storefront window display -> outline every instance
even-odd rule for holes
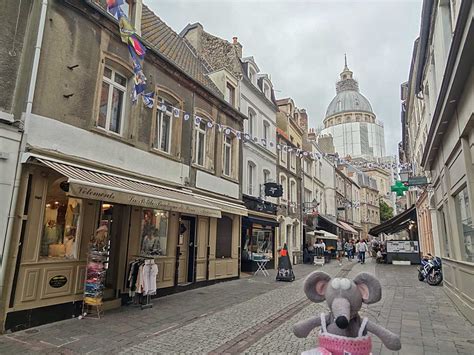
[[[245,241],[243,248],[244,254],[248,260],[253,260],[264,257],[269,259],[273,259],[273,251],[274,239],[273,230],[271,226],[264,226],[256,224],[253,224],[251,229],[248,229],[246,234]]]
[[[456,213],[458,225],[460,229],[461,244],[462,252],[462,260],[470,262],[474,262],[474,230],[472,224],[471,212],[467,188],[466,187],[458,193],[455,197],[456,205]]]
[[[141,255],[152,256],[167,256],[167,247],[168,225],[169,214],[165,211],[150,209],[143,209],[141,229]]]
[[[63,258],[73,259],[77,258],[77,250],[80,222],[82,204],[82,200],[74,198],[68,198],[61,187],[62,180],[51,177],[49,182],[44,213],[44,217],[43,230],[40,249],[40,258],[52,258],[65,259]]]

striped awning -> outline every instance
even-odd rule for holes
[[[144,207],[219,218],[221,217],[221,209],[211,203],[199,198],[191,192],[183,191],[118,175],[95,169],[80,166],[66,162],[56,160],[36,157],[38,161],[68,178],[69,188],[68,194],[75,197]]]
[[[346,231],[356,235],[360,234],[353,228],[353,227],[346,223],[342,221],[338,221],[338,222]]]

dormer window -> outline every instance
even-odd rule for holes
[[[231,84],[228,82],[226,85],[226,101],[231,105],[234,107],[235,107],[235,87]]]
[[[249,79],[252,83],[252,84],[256,85],[256,76],[257,76],[256,72],[253,68],[249,67]]]
[[[264,95],[265,95],[267,99],[270,99],[270,87],[268,85],[264,83],[263,88]]]

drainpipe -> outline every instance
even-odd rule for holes
[[[29,123],[32,111],[33,102],[37,77],[40,56],[45,24],[48,1],[46,0],[42,0],[40,16],[32,66],[32,71],[28,93],[26,109],[24,119],[24,126],[19,149],[17,159],[17,166],[15,174],[14,183],[10,205],[9,213],[7,223],[6,233],[3,257],[0,261],[0,295],[4,295],[6,268],[4,261],[8,259],[10,248],[10,244],[13,237],[12,233],[17,206],[17,202],[20,185],[21,175],[22,170],[21,155],[25,150],[27,137],[29,129]],[[3,305],[0,303],[0,315],[2,312]],[[7,297],[3,297],[6,306]],[[4,327],[1,323],[0,330]]]

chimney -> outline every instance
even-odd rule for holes
[[[234,47],[236,51],[239,58],[242,58],[242,46],[238,41],[238,37],[234,36],[232,39],[232,44]]]

